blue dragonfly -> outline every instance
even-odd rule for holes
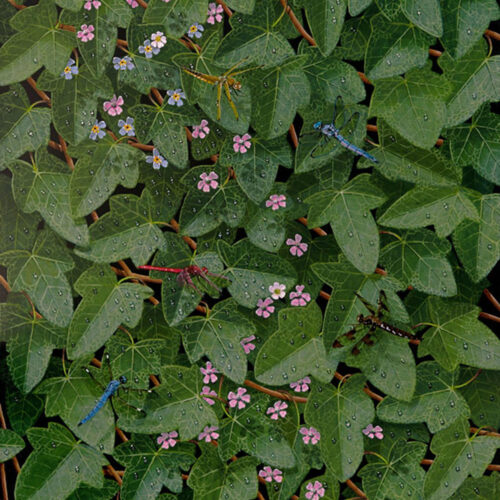
[[[337,117],[337,105],[342,101],[339,96],[335,102],[333,115],[331,123],[325,123],[318,121],[313,124],[313,128],[322,133],[322,137],[319,143],[313,149],[310,154],[311,158],[319,158],[330,154],[339,144],[358,155],[362,156],[375,163],[379,163],[377,159],[362,149],[349,142],[341,133],[345,130],[350,134],[356,126],[360,116],[360,112],[355,112],[349,117],[347,117],[344,109],[343,123],[338,128],[335,124]],[[337,141],[332,141],[333,137]]]
[[[104,406],[108,400],[109,400],[114,413],[116,414],[111,398],[116,395],[120,388],[126,389],[128,391],[133,390],[150,393],[153,391],[146,389],[126,388],[123,386],[127,383],[127,379],[125,376],[121,376],[117,379],[113,379],[108,383],[103,392],[93,407],[88,413],[77,425],[80,426],[92,419]],[[125,405],[130,407],[139,412],[144,413],[142,409],[134,406],[125,401],[121,400]],[[84,370],[99,386],[103,387],[95,378],[86,366]],[[106,354],[105,360],[112,379],[111,370],[109,364],[109,355]]]

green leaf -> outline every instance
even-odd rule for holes
[[[489,106],[485,105],[472,118],[471,123],[465,123],[457,126],[448,131],[446,135],[449,140],[450,148],[452,159],[457,165],[462,166],[472,165],[479,174],[486,179],[496,184],[500,184],[500,162],[498,158],[500,155],[500,118],[496,115],[489,112]]]
[[[500,369],[500,342],[490,329],[478,320],[479,308],[469,304],[461,303],[445,302],[441,299],[434,297],[428,297],[427,302],[429,324],[433,325],[424,335],[419,348],[419,356],[424,356],[431,353],[434,358],[447,370],[454,370],[460,363],[470,366],[488,369]]]
[[[435,433],[452,425],[457,419],[470,416],[470,411],[464,398],[458,391],[459,370],[452,372],[445,371],[435,361],[426,361],[419,364],[417,368],[417,382],[413,398],[407,402],[398,400],[392,396],[388,396],[377,406],[377,416],[384,421],[402,424],[425,422],[431,432]]]
[[[44,319],[33,316],[29,303],[22,297],[19,304],[8,302],[0,305],[0,324],[2,328],[2,340],[7,340],[7,349],[9,353],[7,360],[13,383],[24,393],[28,393],[41,381],[45,374],[53,349],[63,347],[65,343],[66,332],[63,328],[56,327]]]
[[[255,0],[227,0],[226,4],[233,10],[240,12],[244,14],[252,14],[255,6]]]
[[[17,479],[15,491],[16,498],[23,499],[48,498],[65,498],[83,483],[102,487],[103,481],[102,466],[107,464],[107,460],[96,450],[80,442],[75,441],[71,433],[64,426],[50,421],[47,428],[33,428],[28,431],[28,438],[34,450],[26,460]]]
[[[424,458],[426,451],[426,444],[416,442],[406,442],[399,438],[392,446],[387,457],[372,456],[368,457],[369,463],[360,470],[359,474],[362,478],[363,491],[373,500],[382,500],[386,498],[398,499],[413,496],[423,499],[423,491],[425,472],[420,466],[420,461]]]
[[[256,457],[262,462],[274,467],[289,468],[295,465],[294,453],[278,425],[265,414],[267,408],[271,406],[270,397],[261,393],[251,394],[251,401],[242,409],[237,408],[230,410],[231,418],[225,419],[221,422],[218,455],[224,460],[228,460],[242,450]]]
[[[71,288],[64,273],[70,270],[74,265],[67,249],[56,235],[49,230],[40,232],[31,250],[9,250],[0,254],[0,262],[8,268],[9,283],[13,291],[26,291],[41,314],[49,321],[58,326],[68,326],[73,312],[73,302],[71,294]]]
[[[252,125],[258,133],[267,139],[273,139],[287,132],[295,117],[297,108],[306,106],[310,98],[310,88],[309,83],[302,70],[307,58],[303,56],[294,56],[271,68],[257,71],[252,75],[254,83],[253,95],[258,95],[258,99],[254,100],[252,112]]]
[[[92,352],[100,348],[121,324],[132,327],[136,326],[142,314],[143,300],[154,294],[150,288],[134,283],[120,283],[116,281],[116,276],[108,266],[102,265],[95,265],[82,273],[74,286],[76,291],[82,296],[82,300],[75,311],[69,328],[68,341],[68,356],[73,359]]]
[[[251,500],[256,497],[258,489],[258,484],[256,470],[257,461],[251,457],[241,457],[228,465],[220,459],[217,453],[217,449],[209,445],[202,445],[202,454],[191,470],[188,480],[188,486],[194,490],[193,500],[218,500],[223,498],[227,500]]]
[[[226,141],[219,157],[219,163],[223,166],[232,166],[236,174],[236,180],[243,191],[254,203],[259,203],[265,199],[270,193],[275,181],[279,165],[290,167],[292,164],[292,157],[290,147],[287,141],[282,137],[270,140],[264,140],[258,136],[251,139],[251,148],[244,154],[234,152],[232,141]]]
[[[341,45],[343,58],[354,61],[360,61],[364,59],[372,31],[371,24],[371,17],[373,14],[378,12],[377,8],[374,6],[358,17],[354,17],[345,21],[342,34],[341,35]],[[365,1],[363,0],[354,0],[357,1]],[[367,0],[370,2],[373,0]]]
[[[109,197],[119,184],[128,188],[134,188],[137,184],[139,172],[137,166],[137,162],[146,160],[139,150],[126,144],[115,142],[110,138],[106,137],[97,141],[87,141],[74,148],[70,148],[70,154],[79,158],[73,171],[70,183],[70,198],[72,211],[74,216],[85,216],[101,206]]]
[[[346,0],[339,1],[335,0],[308,0],[305,4],[306,17],[313,36],[322,54],[326,56],[332,52],[339,40],[346,12]]]
[[[434,145],[438,138],[447,117],[445,101],[449,91],[449,86],[444,77],[433,72],[428,69],[422,70],[411,70],[402,77],[386,78],[375,83],[375,89],[371,102],[369,114],[378,116],[386,120],[388,124],[412,144],[423,149],[429,149]]]
[[[191,363],[196,363],[204,354],[208,357],[217,369],[230,379],[237,383],[243,383],[246,376],[247,368],[246,355],[240,342],[243,338],[252,336],[256,330],[254,325],[240,313],[237,312],[235,303],[231,298],[216,304],[208,317],[196,317],[188,318],[183,322],[183,326],[180,330],[183,340],[183,344],[190,359]],[[234,330],[234,324],[238,324],[238,329]]]
[[[306,199],[310,207],[308,215],[308,227],[315,227],[330,223],[334,232],[336,240],[346,257],[362,272],[369,273],[374,271],[378,261],[379,238],[378,230],[370,210],[379,206],[385,201],[385,196],[380,190],[370,183],[368,175],[359,175],[338,190],[330,190],[322,191]]]
[[[242,306],[250,308],[255,307],[259,299],[267,297],[269,293],[269,288],[274,282],[278,281],[283,284],[289,289],[296,283],[296,272],[290,264],[276,255],[269,254],[251,245],[245,240],[241,240],[232,246],[223,241],[218,241],[217,248],[220,257],[227,267],[223,274],[231,281],[228,290],[233,298]]]
[[[349,11],[350,15],[354,17],[360,13],[365,9],[371,4],[373,0],[348,0]]]
[[[125,498],[155,499],[164,485],[172,492],[180,493],[183,487],[181,470],[187,471],[195,460],[194,453],[194,445],[186,443],[178,443],[174,449],[166,450],[158,447],[150,437],[137,435],[127,442],[117,446],[113,453],[113,458],[126,467],[120,494]]]
[[[195,365],[189,368],[171,365],[162,367],[161,374],[162,384],[155,389],[152,395],[147,399],[143,408],[146,413],[146,417],[130,422],[120,419],[120,428],[126,431],[145,433],[153,433],[177,430],[182,441],[195,438],[201,432],[206,425],[217,425],[217,417],[213,410],[200,394],[203,383],[199,367]]]
[[[18,454],[25,446],[24,440],[13,431],[1,428],[0,431],[0,463],[6,462]]]
[[[270,212],[268,208],[261,208],[250,205],[249,215],[244,225],[245,231],[251,243],[260,248],[266,251],[275,253],[278,252],[285,240],[285,229],[283,225],[283,218],[278,213]]]
[[[148,190],[144,189],[140,198],[133,195],[115,195],[110,200],[110,211],[90,226],[90,246],[86,249],[74,250],[77,255],[96,262],[105,263],[130,257],[136,265],[143,264],[148,260],[156,249],[162,248],[164,244],[161,231],[157,225],[158,221],[151,209],[151,196]]]
[[[115,496],[118,492],[120,485],[113,479],[109,479],[104,481],[104,488],[95,488],[88,486],[82,486],[75,490],[71,495],[67,497],[67,500],[109,500]]]
[[[381,13],[370,18],[372,30],[365,56],[365,66],[367,77],[371,80],[393,77],[407,72],[415,67],[422,68],[428,59],[428,48],[433,42],[433,38],[420,30],[411,22],[400,16],[390,22],[386,21]],[[414,71],[413,74],[420,74]]]
[[[44,150],[38,150],[33,165],[20,160],[12,164],[11,169],[13,176],[12,189],[17,204],[24,212],[31,213],[38,211],[48,225],[57,233],[65,239],[77,245],[87,246],[89,239],[88,229],[84,219],[74,220],[71,215],[69,193],[70,179],[71,175],[66,164],[57,158],[49,154]]]
[[[437,456],[427,473],[424,487],[425,499],[436,500],[450,495],[459,487],[469,474],[476,478],[480,477],[493,458],[500,441],[492,436],[469,436],[470,428],[467,419],[461,419],[451,427],[436,434],[431,443],[431,451]]]
[[[10,250],[26,250],[32,248],[34,242],[37,234],[37,227],[42,219],[37,214],[31,215],[27,215],[17,209],[16,205],[12,196],[11,187],[11,179],[3,175],[0,178],[0,232],[3,236],[0,240],[0,253]]]
[[[468,196],[468,190],[457,186],[447,187],[422,187],[418,186],[409,191],[390,206],[378,220],[379,224],[391,227],[410,229],[434,225],[438,237],[443,238],[451,234],[454,230],[464,219],[479,221],[479,216],[476,208]]]
[[[440,4],[439,0],[402,0],[402,11],[409,20],[424,31],[433,36],[440,37],[443,32],[443,28]]]
[[[458,500],[462,498],[475,498],[478,500],[489,500],[498,496],[500,492],[500,477],[498,473],[493,472],[490,476],[484,476],[477,479],[470,477],[465,480],[460,487],[449,499]]]
[[[441,38],[441,42],[453,58],[461,58],[482,36],[484,32],[488,27],[491,21],[498,19],[500,12],[497,3],[493,0],[462,0],[458,2],[454,0],[441,0],[441,6],[443,17],[443,22],[444,32]]]
[[[373,420],[374,414],[373,405],[370,399],[362,390],[365,382],[364,377],[355,373],[337,388],[330,385],[315,384],[312,388],[304,414],[306,423],[315,427],[321,433],[320,448],[324,462],[338,480],[343,481],[354,475],[363,457],[363,438],[362,429]]]
[[[378,132],[380,147],[371,151],[380,162],[374,166],[378,171],[387,178],[394,181],[399,179],[408,182],[423,186],[447,186],[459,184],[462,173],[456,161],[451,162],[434,150],[427,150],[416,148],[385,124],[384,120],[378,120]],[[368,168],[373,166],[373,162],[362,158],[357,168]]]
[[[455,249],[465,269],[474,282],[478,282],[485,277],[495,265],[500,257],[500,229],[497,223],[500,216],[500,197],[496,194],[482,196],[474,202],[479,214],[479,221],[466,219],[455,230],[453,237],[453,241]]]
[[[321,310],[314,301],[306,307],[288,308],[279,311],[279,329],[272,334],[264,343],[260,349],[255,364],[255,378],[262,383],[272,385],[281,385],[296,381],[310,374],[323,383],[328,383],[332,378],[337,364],[327,358],[325,350],[320,334],[322,319]]]
[[[0,170],[4,167],[27,151],[37,150],[39,146],[48,143],[50,132],[51,111],[46,108],[36,108],[31,106],[24,90],[21,86],[16,85],[13,89],[0,95],[0,111],[3,118],[0,127]]]
[[[457,287],[451,266],[445,256],[450,252],[450,245],[448,241],[439,239],[436,234],[426,229],[400,232],[396,241],[390,242],[381,248],[380,261],[390,274],[399,280],[406,286],[412,286],[416,289],[425,293],[447,297],[456,295]]]
[[[461,59],[455,60],[446,52],[438,59],[439,65],[443,71],[444,75],[451,84],[452,90],[447,100],[447,109],[445,125],[449,127],[460,124],[474,114],[484,102],[496,101],[500,99],[500,89],[497,84],[500,72],[500,55],[490,57],[487,51],[487,44],[485,40],[479,40]]]
[[[0,49],[0,85],[4,86],[24,80],[29,77],[44,65],[52,73],[56,75],[62,71],[66,64],[72,48],[75,43],[75,34],[64,30],[57,29],[58,15],[55,4],[50,0],[41,0],[38,4],[19,11],[11,20],[11,26],[20,32],[9,39]]]

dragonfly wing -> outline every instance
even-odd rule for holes
[[[310,154],[311,158],[319,158],[324,157],[332,153],[337,147],[339,143],[335,138],[324,135],[323,134],[319,142],[312,150]]]

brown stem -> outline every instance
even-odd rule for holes
[[[482,312],[478,315],[481,317],[493,321],[500,323],[500,317],[488,313]]]
[[[287,392],[278,391],[266,388],[254,382],[249,380],[245,380],[243,385],[245,385],[259,391],[280,399],[300,403],[307,403],[307,398],[295,396],[292,395]]]
[[[289,128],[289,133],[293,143],[294,147],[297,148],[298,146],[298,139],[296,131],[294,126],[293,123],[292,123]]]
[[[230,17],[234,14],[233,13],[227,6],[223,0],[216,0],[217,3],[222,6],[224,11],[228,17]]]
[[[28,77],[26,81],[44,102],[46,102],[49,107],[51,107],[51,100],[49,96],[44,92],[42,90],[38,89],[36,82],[32,77]]]
[[[346,485],[357,494],[360,498],[365,499],[367,499],[367,497],[362,490],[357,487],[350,479],[346,480]]]
[[[315,41],[312,36],[308,34],[298,20],[290,6],[288,4],[288,0],[280,0],[280,4],[281,3],[285,9],[292,23],[298,32],[308,41],[311,46],[315,46],[317,45]]]
[[[484,293],[486,297],[499,312],[500,310],[500,304],[498,301],[488,289],[484,289],[483,292]]]

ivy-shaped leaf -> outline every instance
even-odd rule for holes
[[[476,497],[477,500],[489,500],[492,498],[496,498],[500,492],[500,477],[498,473],[493,472],[490,476],[484,476],[477,478],[470,477],[466,479],[458,489],[450,498],[452,500],[458,500],[461,498],[472,498]]]
[[[73,359],[92,352],[100,348],[118,327],[122,323],[131,327],[136,326],[142,314],[143,300],[154,294],[150,288],[134,283],[120,283],[116,281],[116,276],[108,266],[102,265],[95,265],[81,274],[74,286],[76,291],[83,297],[74,314],[69,328],[68,341],[68,356]]]
[[[402,11],[409,20],[425,32],[433,36],[440,37],[443,32],[443,28],[440,3],[439,0],[402,0]]]
[[[18,435],[13,431],[1,428],[0,431],[0,463],[6,462],[17,455],[25,446],[24,440]]]

